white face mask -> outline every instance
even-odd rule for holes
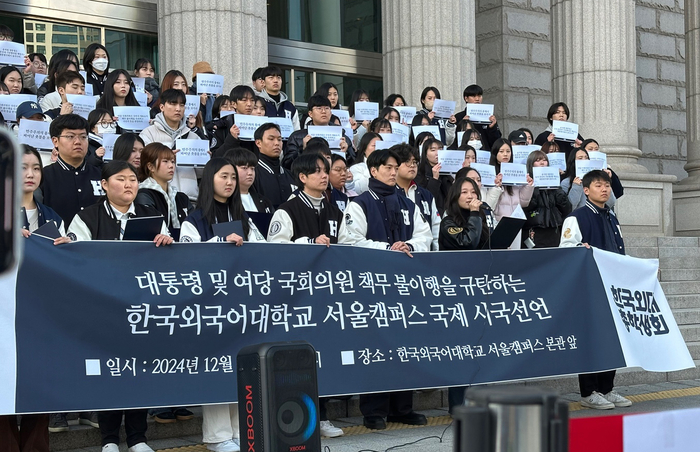
[[[110,61],[106,58],[97,58],[93,60],[91,64],[94,69],[102,72],[103,71],[107,69],[109,62]]]
[[[111,133],[116,133],[116,124],[112,123],[107,125],[101,124],[97,124],[97,134],[101,136],[106,133],[108,134]]]
[[[482,148],[482,142],[478,140],[473,140],[475,141],[468,141],[468,145],[473,147],[473,148],[477,150],[481,150]]]

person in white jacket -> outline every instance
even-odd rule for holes
[[[360,141],[358,148],[356,159],[356,163],[349,168],[354,182],[354,191],[359,195],[368,190],[368,185],[370,177],[370,173],[366,163],[367,158],[374,152],[377,141],[383,141],[379,134],[371,132],[366,132]]]

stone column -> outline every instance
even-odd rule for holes
[[[224,93],[228,93],[237,84],[251,84],[251,76],[255,69],[268,64],[267,23],[267,11],[266,0],[158,0],[158,30],[161,76],[171,69],[183,71],[191,84],[192,68],[194,63],[200,61],[208,61],[216,73],[225,76]]]
[[[385,95],[396,93],[402,94],[410,105],[420,107],[420,95],[425,86],[436,86],[440,91],[442,99],[457,101],[457,110],[465,107],[462,94],[465,87],[476,82],[475,21],[475,0],[382,0],[382,45]]]
[[[607,154],[611,165],[617,172],[648,173],[637,161],[642,152],[638,149],[635,8],[635,0],[552,0],[551,16],[552,24],[552,56],[553,100],[566,102],[571,110],[571,121],[579,124],[581,136],[595,138]]]

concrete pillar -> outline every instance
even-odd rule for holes
[[[595,138],[607,155],[612,167],[621,172],[647,173],[647,169],[637,163],[641,152],[638,148],[635,15],[635,0],[552,0],[551,16],[552,22],[552,56],[553,100],[566,102],[572,113],[570,120],[580,125],[581,136]]]
[[[224,94],[238,84],[250,84],[253,71],[259,67],[267,65],[268,59],[267,30],[267,11],[266,0],[158,0],[158,34],[161,75],[172,69],[180,70],[191,80],[193,63],[200,61],[208,61],[216,73],[225,76]]]
[[[700,123],[700,72],[697,67],[700,63],[700,0],[686,0],[684,13],[685,17],[685,55],[687,146],[687,163],[684,168],[688,172],[688,176],[675,186],[673,192],[675,223],[675,234],[683,236],[700,236]]]
[[[410,105],[420,107],[420,95],[425,86],[435,86],[440,90],[442,99],[457,101],[457,110],[464,108],[462,92],[466,86],[476,82],[475,21],[475,0],[382,0],[382,37],[384,84],[384,94],[401,93]]]

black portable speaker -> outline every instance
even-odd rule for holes
[[[237,356],[238,400],[241,446],[241,451],[256,452],[292,452],[301,451],[320,452],[321,446],[318,407],[318,392],[316,366],[316,352],[309,343],[301,341],[250,345],[241,349]]]

